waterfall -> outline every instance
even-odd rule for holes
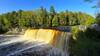
[[[60,56],[58,55],[63,56],[69,56],[68,50],[69,46],[68,48],[69,37],[72,35],[70,33],[57,30],[49,29],[30,29],[26,30],[24,35],[20,35],[20,38],[19,36],[15,37],[6,36],[6,38],[0,38],[0,56],[16,56],[14,55],[18,56],[16,55],[21,56],[21,55],[26,56],[22,54],[24,53],[25,54],[29,53],[27,52],[34,54],[32,55],[36,55],[37,52],[37,56],[39,55],[41,56],[42,54],[42,56],[46,55],[44,56]],[[43,55],[43,52],[45,54]]]
[[[24,40],[25,39],[29,41],[33,41],[44,42],[44,43],[52,45],[52,46],[60,49],[61,50],[65,51],[65,53],[68,49],[68,44],[69,40],[68,42],[69,37],[71,37],[71,34],[70,33],[61,31],[49,29],[29,29],[25,32],[24,36]]]

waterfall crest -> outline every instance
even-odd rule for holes
[[[28,40],[29,41],[34,41],[43,42],[47,44],[49,44],[62,50],[65,51],[68,49],[68,43],[69,33],[56,30],[48,29],[30,29],[26,30],[26,31],[24,35],[24,39]]]

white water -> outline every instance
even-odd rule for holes
[[[32,48],[43,45],[45,43],[38,43],[40,44],[33,45],[26,48],[24,48],[22,49],[9,54],[6,56],[9,56],[19,53],[28,49]]]
[[[1,43],[0,42],[0,46],[5,45],[6,45],[18,42],[22,42],[25,41],[20,39],[22,38],[16,38],[14,39],[9,39],[8,41]]]
[[[13,56],[11,55],[15,56],[13,55],[18,54],[25,51],[30,50],[28,49],[39,47],[43,45],[47,45],[49,44],[54,47],[54,48],[48,51],[48,55],[46,56],[50,55],[49,56],[51,55],[54,56],[52,55],[57,56],[59,55],[56,55],[60,53],[61,56],[68,56],[67,47],[68,43],[67,45],[68,40],[67,42],[68,38],[68,34],[66,32],[62,32],[54,30],[46,29],[48,30],[41,29],[39,30],[30,30],[26,31],[25,35],[23,36],[22,34],[19,38],[19,36],[10,38],[10,34],[9,37],[9,38],[2,39],[7,41],[5,41],[0,43],[0,54],[1,52],[0,56]],[[1,37],[4,36],[3,34]],[[45,49],[46,46],[43,48]],[[37,48],[40,49],[42,48]],[[67,52],[62,52],[65,51]],[[8,37],[7,35],[6,37]],[[33,50],[35,50],[34,48]]]

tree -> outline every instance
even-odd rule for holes
[[[70,11],[66,10],[65,14],[66,22],[67,27],[69,24],[69,12]]]
[[[46,20],[47,16],[47,12],[45,8],[41,7],[40,9],[40,13],[42,24],[43,27],[47,25],[46,24],[47,18]]]
[[[99,14],[97,14],[96,18],[96,22],[99,26],[100,24],[100,12]]]
[[[54,7],[55,6],[51,6],[50,9],[50,13],[54,15],[56,14]]]
[[[94,0],[83,0],[87,2],[92,2]]]
[[[96,1],[96,5],[95,3],[94,6],[91,8],[100,8],[100,0],[85,0],[83,1],[88,2],[93,3],[91,2]]]
[[[49,14],[50,22],[50,28],[52,25],[52,19],[53,19],[55,14],[56,14],[54,7],[55,6],[51,6],[50,9],[50,16]]]
[[[55,15],[52,21],[52,26],[55,27],[59,26],[59,19],[57,15]]]
[[[8,12],[10,13],[1,14],[0,17],[0,30],[3,31],[1,30],[5,31],[11,29],[11,30],[17,28],[19,30],[21,30],[25,28],[47,28],[48,26],[48,28],[61,26],[65,26],[78,25],[89,25],[93,23],[95,21],[93,17],[85,13],[79,12],[65,11],[59,13],[55,12],[55,10],[53,6],[50,7],[50,12],[48,12],[45,8],[41,7],[40,8],[40,9],[32,11],[23,11],[23,10]],[[96,17],[99,18],[99,16]],[[99,21],[98,19],[97,21]]]
[[[60,26],[65,26],[67,22],[66,21],[65,14],[66,13],[62,12],[60,13],[59,14],[59,22]]]
[[[9,30],[10,24],[10,22],[8,20],[5,16],[1,16],[0,19],[0,33],[3,33]]]

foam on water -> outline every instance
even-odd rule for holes
[[[22,43],[20,46],[19,48],[19,46],[17,47],[15,46],[17,49],[13,51],[11,48],[11,52],[8,53],[7,51],[7,56],[9,56],[22,52],[27,50],[31,48],[33,48],[39,46],[45,45],[49,45],[60,50],[61,51],[65,52],[63,53],[67,53],[67,54],[66,56],[68,56],[68,54],[67,50],[68,52],[68,40],[70,36],[70,34],[69,33],[60,31],[48,29],[30,29],[26,30],[25,34],[20,36],[21,37],[12,38],[7,41],[0,43],[0,46],[4,46],[11,44]],[[51,53],[53,52],[54,54],[53,50],[52,52],[50,51],[49,55]],[[1,49],[0,48],[1,52],[3,47]],[[52,49],[54,50],[56,49]]]

